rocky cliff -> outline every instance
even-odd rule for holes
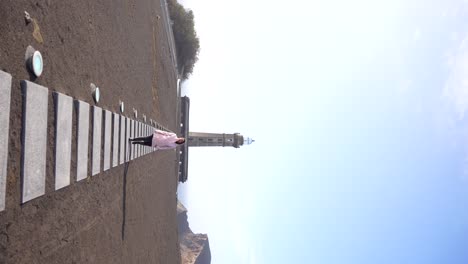
[[[208,238],[207,234],[194,234],[189,226],[187,213],[187,209],[178,201],[177,210],[177,215],[179,238],[180,247],[181,255],[181,264],[211,264],[211,256]]]

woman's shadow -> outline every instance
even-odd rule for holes
[[[123,208],[122,212],[123,216],[121,230],[121,235],[123,241],[125,237],[125,233],[126,213],[126,196],[127,176],[128,170],[130,163],[130,159],[128,159],[128,160],[125,164],[124,170],[123,181],[123,191],[122,208]],[[128,144],[130,145],[130,149],[129,153],[131,153],[131,148],[132,144]]]

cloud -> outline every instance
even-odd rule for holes
[[[444,99],[446,99],[455,113],[458,120],[464,119],[466,112],[468,108],[468,35],[461,43],[457,51],[454,52],[455,56],[448,55],[448,65],[452,68],[449,76],[445,84],[442,95]]]
[[[442,131],[441,135],[445,135],[445,139],[448,146],[454,149],[462,149],[464,153],[465,159],[461,163],[460,180],[468,181],[468,139],[466,136],[468,132],[468,121],[467,117],[468,105],[468,33],[461,34],[457,32],[451,34],[453,43],[458,43],[445,54],[446,60],[446,66],[449,70],[449,74],[442,91],[442,96],[441,101],[442,105],[436,115],[437,127]]]

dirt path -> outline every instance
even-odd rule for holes
[[[46,194],[23,205],[20,204],[21,190],[20,173],[21,145],[22,96],[19,81],[30,77],[24,66],[24,54],[27,46],[31,45],[43,53],[45,68],[43,75],[36,82],[50,89],[93,104],[89,88],[91,82],[96,83],[102,91],[100,106],[113,112],[118,112],[119,99],[125,102],[128,117],[133,108],[175,131],[176,81],[162,21],[156,18],[161,13],[159,0],[123,1],[76,1],[72,0],[54,1],[0,1],[0,69],[13,75],[6,209],[0,213],[0,263],[179,263],[179,253],[176,224],[176,195],[177,179],[174,165],[176,156],[174,151],[159,152],[142,157],[129,164],[126,182],[126,201],[125,236],[122,240],[124,178],[125,166],[121,165],[92,178],[78,182],[73,181],[71,185],[58,191],[54,191],[53,159],[54,123],[52,93],[49,98],[49,130],[47,160]],[[28,11],[37,22],[44,43],[40,43],[33,36],[34,24],[25,24],[24,11]],[[75,177],[76,141],[72,142],[72,176]]]

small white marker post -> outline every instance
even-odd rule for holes
[[[35,50],[32,46],[28,46],[26,50],[25,56],[26,64],[30,72],[33,73],[36,77],[40,77],[43,71],[44,67],[43,62],[43,58],[41,54],[38,50]]]
[[[119,101],[120,109],[121,113],[125,112],[124,111],[124,102],[123,101]]]
[[[100,91],[99,86],[98,88],[95,84],[91,83],[90,86],[93,98],[97,105],[99,103],[100,97]]]

